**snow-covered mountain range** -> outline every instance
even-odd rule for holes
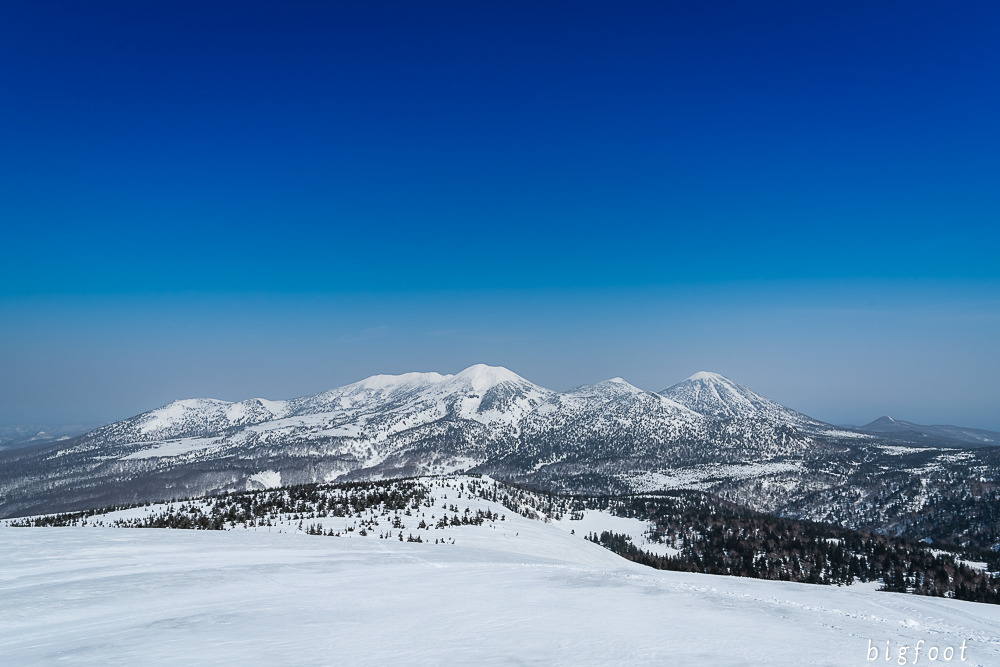
[[[957,451],[953,448],[905,447],[876,435],[831,426],[776,403],[716,373],[700,372],[660,392],[644,391],[619,378],[560,392],[543,389],[505,368],[475,365],[456,374],[414,373],[375,376],[316,395],[287,400],[251,399],[235,402],[206,399],[183,399],[69,440],[0,453],[0,517],[290,484],[477,472],[562,492],[587,493],[649,492],[681,488],[698,488],[755,508],[861,525],[883,522],[914,502],[912,495],[955,486],[955,479],[994,479],[996,450]],[[892,509],[876,505],[887,497],[880,489],[891,478],[902,489]]]

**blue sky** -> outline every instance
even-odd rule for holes
[[[231,3],[20,3],[4,4],[0,31],[0,215],[5,227],[0,277],[0,423],[100,421],[124,417],[183,396],[286,397],[323,390],[379,372],[456,371],[477,361],[500,364],[555,390],[616,375],[655,391],[702,369],[716,370],[794,408],[830,421],[867,421],[885,413],[912,421],[961,423],[1000,430],[1000,239],[999,8],[990,3],[669,3]]]

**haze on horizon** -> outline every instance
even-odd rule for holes
[[[316,393],[378,373],[455,372],[475,363],[500,365],[555,391],[619,376],[644,389],[659,391],[700,370],[716,371],[776,401],[827,422],[863,424],[880,416],[1000,430],[1000,138],[996,27],[1000,8],[984,3],[774,3],[752,8],[739,3],[537,6],[529,3],[348,6],[251,3],[143,5],[16,4],[3,8],[0,123],[11,130],[0,139],[0,219],[5,220],[0,292],[0,424],[112,422],[185,397],[284,398]]]

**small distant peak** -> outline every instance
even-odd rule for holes
[[[613,387],[617,391],[621,391],[625,390],[634,393],[641,393],[642,391],[621,377],[615,377],[599,383],[595,386]]]
[[[687,381],[728,381],[725,377],[717,373],[705,371],[700,371],[687,378]]]
[[[896,433],[913,430],[920,431],[923,427],[917,424],[893,418],[887,415],[885,415],[861,427],[860,430],[872,432]]]

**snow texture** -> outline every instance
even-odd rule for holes
[[[966,645],[966,665],[1000,665],[1000,606],[886,593],[857,585],[839,588],[652,570],[629,562],[556,526],[514,515],[501,527],[456,527],[456,544],[411,543],[373,539],[347,539],[278,532],[150,530],[96,528],[0,529],[0,651],[4,664],[228,664],[309,665],[320,664],[771,665],[865,665],[869,646],[892,648],[893,664],[899,647],[923,640],[922,664],[931,645],[943,649]]]
[[[263,472],[252,475],[249,479],[247,485],[247,490],[264,489],[277,488],[281,486],[281,476],[279,471],[268,470]]]

